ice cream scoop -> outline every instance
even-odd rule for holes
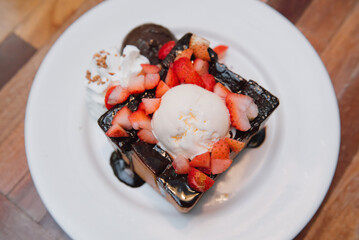
[[[203,153],[209,151],[214,143],[228,134],[230,126],[229,112],[223,100],[216,94],[196,85],[190,84],[183,84],[170,89],[162,97],[161,104],[157,111],[153,114],[152,124],[153,132],[159,142],[159,145],[174,157],[181,155],[191,159],[195,156]]]

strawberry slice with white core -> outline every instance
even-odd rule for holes
[[[145,76],[143,75],[140,75],[136,76],[132,76],[130,79],[127,87],[130,94],[136,94],[143,93],[145,90]]]
[[[218,82],[214,85],[213,92],[215,93],[223,99],[225,100],[227,95],[231,92],[230,90],[220,83]]]
[[[124,106],[117,112],[112,121],[112,125],[118,124],[122,127],[128,130],[132,129],[132,126],[128,118],[132,112],[131,111],[127,106]]]
[[[182,155],[180,155],[175,158],[174,159],[172,163],[173,168],[174,168],[176,173],[179,174],[187,174],[189,171],[190,166],[189,164],[189,160],[185,157]]]
[[[193,64],[195,71],[201,76],[208,73],[209,65],[209,63],[208,62],[203,60],[199,58],[195,59],[195,60]]]
[[[150,130],[152,129],[151,124],[151,119],[148,115],[147,116],[143,110],[138,110],[134,112],[129,116],[129,120],[131,124],[134,129],[138,130],[141,128],[148,129],[146,130]]]
[[[229,168],[232,163],[232,160],[230,159],[211,159],[211,170],[212,174],[218,174],[223,172]]]
[[[226,98],[226,104],[230,114],[230,117],[232,125],[237,129],[241,131],[248,131],[251,127],[249,120],[251,120],[258,116],[258,108],[251,97],[242,94],[230,93],[229,93]]]
[[[143,97],[142,102],[144,105],[145,113],[148,115],[154,113],[159,107],[161,102],[161,98],[144,98]]]
[[[140,129],[137,133],[137,137],[138,135],[139,139],[147,143],[153,144],[157,144],[158,142],[158,141],[153,134],[151,130],[145,129]]]
[[[161,70],[160,69],[158,66],[149,64],[141,64],[141,66],[143,70],[146,74],[150,74],[148,73],[152,74],[157,73]]]
[[[211,188],[213,185],[215,181],[199,170],[198,170],[194,168],[190,167],[188,174],[188,183],[191,188],[199,192],[204,192]]]
[[[119,85],[117,85],[111,92],[108,97],[107,104],[114,105],[122,103],[125,101],[126,101],[130,94],[128,90],[127,89],[122,87]]]
[[[144,83],[145,89],[151,89],[155,88],[158,84],[160,80],[160,75],[157,73],[148,73],[150,74],[146,74],[145,78],[145,82]]]
[[[113,125],[107,130],[106,135],[109,137],[129,137],[129,136],[125,129],[123,129],[120,125],[116,124],[114,125]]]

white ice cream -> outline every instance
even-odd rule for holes
[[[107,90],[110,86],[119,84],[126,88],[131,77],[131,76],[136,75],[142,70],[141,64],[146,64],[150,62],[146,57],[142,56],[138,48],[131,45],[129,45],[124,48],[122,56],[118,48],[111,48],[107,50],[103,50],[95,54],[92,59],[89,67],[86,73],[86,84],[88,109],[91,115],[96,119],[106,111],[104,103],[104,98]]]
[[[223,100],[217,95],[198,86],[190,84],[185,84],[169,89],[162,98],[160,106],[153,116],[152,122],[153,132],[159,142],[159,145],[175,157],[181,154],[191,159],[195,156],[203,153],[209,151],[214,143],[228,134],[230,126],[229,112]]]

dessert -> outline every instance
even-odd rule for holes
[[[188,33],[175,42],[170,34],[166,33],[165,41],[155,44],[157,58],[153,61],[153,54],[142,52],[141,47],[146,49],[152,39],[140,40],[148,43],[138,45],[142,54],[150,58],[150,64],[141,64],[142,70],[137,74],[130,77],[127,85],[115,84],[107,89],[104,101],[109,110],[98,119],[98,123],[116,150],[111,157],[111,164],[117,177],[128,185],[139,186],[145,181],[168,200],[179,211],[185,213],[191,210],[202,196],[214,183],[217,176],[229,168],[236,155],[247,145],[252,147],[264,137],[264,125],[269,116],[280,104],[277,98],[252,80],[247,81],[218,61],[219,57],[223,58],[227,49],[225,45],[212,49],[208,41],[192,33]],[[136,37],[143,38],[139,26],[125,38],[125,43],[136,42]]]

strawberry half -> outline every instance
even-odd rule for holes
[[[232,160],[230,159],[211,159],[211,170],[212,174],[218,174],[223,172],[229,168],[232,163]]]
[[[191,160],[189,164],[191,167],[195,167],[210,168],[210,154],[211,153],[207,152],[196,156]]]
[[[145,79],[144,85],[145,89],[151,89],[155,88],[158,84],[160,80],[160,75],[157,73],[148,73],[150,74],[146,74]]]
[[[226,96],[229,94],[227,93],[231,93],[231,91],[220,83],[218,82],[214,85],[213,92],[215,93],[223,99],[226,99]]]
[[[203,38],[198,36],[195,34],[194,33],[191,37],[189,45],[189,48],[193,49],[193,52],[196,58],[200,58],[206,61],[210,61],[210,57],[208,52],[208,48],[210,43],[209,41]]]
[[[237,153],[241,151],[245,146],[245,143],[243,142],[241,142],[231,138],[225,138],[225,140],[229,146],[232,151]]]
[[[137,75],[139,76],[134,76],[130,78],[129,82],[127,87],[130,94],[136,94],[143,93],[145,90],[145,84],[144,86],[145,77],[142,75]]]
[[[127,106],[124,106],[117,112],[112,121],[112,125],[118,124],[122,127],[128,130],[132,129],[132,126],[128,118],[132,112],[131,111]]]
[[[105,97],[105,105],[108,110],[114,107],[115,105],[108,104],[108,100],[109,96],[116,87],[115,85],[113,86],[111,86],[107,91]]]
[[[214,143],[212,148],[211,155],[211,159],[229,159],[230,154],[230,150],[229,146],[225,140],[226,139],[220,139],[220,140]]]
[[[209,91],[213,91],[214,89],[214,87],[216,83],[214,76],[208,73],[205,74],[201,76],[202,80],[203,80],[204,88]]]
[[[138,135],[139,139],[147,143],[153,144],[157,144],[158,142],[158,141],[153,134],[151,130],[145,129],[140,129],[137,133],[137,137]]]
[[[148,115],[154,113],[159,107],[161,102],[161,98],[143,98],[142,101],[143,105],[144,103],[145,114]]]
[[[230,93],[229,93],[226,98],[226,104],[230,114],[230,117],[232,125],[237,129],[241,131],[248,131],[251,127],[249,120],[254,119],[258,114],[258,108],[251,97],[242,94]]]
[[[179,174],[187,174],[189,171],[190,166],[189,164],[189,160],[185,157],[182,155],[180,155],[175,158],[174,159],[172,163],[173,168],[174,168],[176,173]]]
[[[168,85],[165,82],[161,81],[160,81],[156,89],[156,90],[155,94],[156,98],[160,98],[161,97],[170,89]]]
[[[143,110],[138,110],[130,114],[130,116],[128,117],[131,124],[134,129],[138,130],[141,128],[147,129],[150,130],[152,129],[151,124],[151,119],[148,115],[147,116]]]
[[[180,84],[179,80],[176,74],[174,73],[173,68],[169,68],[166,76],[165,83],[171,88],[176,86]]]
[[[188,75],[195,71],[191,62],[188,58],[181,58],[173,62],[173,70],[174,72],[177,76],[181,83],[184,83]]]
[[[212,187],[215,181],[202,172],[194,168],[190,167],[188,174],[188,183],[191,188],[199,192],[204,192],[206,191]]]
[[[209,63],[208,62],[203,60],[199,58],[196,58],[193,64],[195,71],[201,76],[208,73],[209,65]]]
[[[129,136],[125,129],[123,129],[120,125],[116,124],[114,125],[113,125],[107,130],[106,135],[109,137],[127,137]]]
[[[121,85],[118,85],[114,86],[114,87],[109,94],[107,98],[105,96],[105,104],[107,99],[107,104],[112,105],[114,105],[122,103],[125,101],[126,101],[130,94],[128,90],[127,89],[120,86]]]
[[[184,57],[185,58],[191,59],[191,58],[193,54],[193,50],[189,48],[184,50],[176,56],[175,61],[180,58]]]
[[[166,57],[170,52],[175,45],[176,44],[175,41],[170,41],[166,43],[165,43],[160,49],[158,53],[158,58],[161,60],[165,59]]]
[[[141,64],[141,66],[143,70],[146,74],[150,74],[148,73],[152,74],[157,73],[161,70],[160,69],[158,66],[149,64]]]
[[[219,45],[213,48],[214,52],[216,52],[217,56],[218,54],[218,59],[221,60],[223,60],[225,56],[228,49],[228,46],[224,45]]]

